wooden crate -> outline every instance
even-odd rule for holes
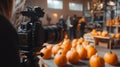
[[[109,48],[109,44],[110,43],[106,42],[99,41],[98,45],[102,47]]]

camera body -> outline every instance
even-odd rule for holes
[[[21,23],[20,27],[19,25],[18,33],[19,37],[20,49],[26,51],[31,51],[31,49],[33,53],[34,52],[40,50],[42,47],[43,43],[47,43],[45,42],[55,44],[62,41],[64,37],[64,32],[61,27],[55,25],[47,26],[42,26],[42,24],[40,20],[39,19],[39,18],[44,16],[45,13],[42,11],[44,10],[39,7],[36,7],[33,9],[29,7],[27,10],[28,11],[22,11],[21,13],[22,15],[27,17],[30,18],[30,21]]]

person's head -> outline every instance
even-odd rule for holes
[[[62,16],[61,14],[60,19],[63,19],[63,15]]]
[[[83,18],[80,18],[78,22],[81,23],[82,22],[86,22],[86,21],[85,17],[81,17]]]
[[[13,6],[14,0],[0,0],[0,12],[8,19],[10,19],[12,15]]]

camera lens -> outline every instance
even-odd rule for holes
[[[54,25],[50,26],[44,26],[45,34],[45,39],[46,41],[45,42],[54,44],[62,41],[64,37],[64,33],[61,28]]]

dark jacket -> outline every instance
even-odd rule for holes
[[[18,46],[17,48],[18,44],[18,37],[17,33],[15,29],[12,25],[5,17],[0,14],[0,63],[1,61],[0,66],[7,67],[21,67],[19,66],[20,62],[19,64],[20,61],[19,59]]]
[[[64,20],[65,19],[59,19],[59,21],[58,26],[64,29],[65,32],[67,30],[67,26]]]

